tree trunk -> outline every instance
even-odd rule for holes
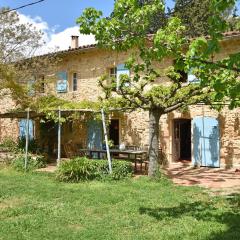
[[[150,111],[149,109],[149,165],[148,176],[152,176],[151,177],[155,175],[158,169],[159,165],[159,160],[158,162],[159,154],[159,121],[161,116],[161,112],[159,110],[155,109],[151,109]]]

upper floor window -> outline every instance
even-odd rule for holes
[[[116,76],[117,80],[117,91],[118,89],[120,84],[121,76],[121,75],[125,75],[130,76],[130,70],[124,65],[126,64],[120,64],[118,65],[117,66],[117,78]],[[127,86],[130,84],[126,83],[125,82],[125,86]]]
[[[34,96],[35,94],[35,83],[36,81],[35,76],[34,78],[28,81],[27,84],[27,91],[29,96]]]
[[[198,76],[194,75],[194,70],[192,69],[190,69],[189,73],[188,71],[188,76],[187,77],[188,83],[198,83],[201,81],[196,77]]]
[[[63,71],[62,72],[58,72],[57,74],[57,78],[56,91],[59,93],[66,93],[68,88],[67,72]]]
[[[77,73],[73,73],[72,80],[72,89],[73,91],[77,91],[78,86],[77,83],[78,85]]]
[[[109,76],[112,78],[116,79],[117,77],[117,68],[115,67],[111,68],[109,70]]]
[[[129,68],[128,70],[125,66],[125,64],[120,64],[118,65],[117,66],[117,67],[110,68],[109,70],[109,74],[110,78],[114,79],[115,81],[116,79],[117,89],[119,88],[121,75],[125,75],[125,74],[129,76],[130,74]]]

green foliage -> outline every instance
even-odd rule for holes
[[[1,144],[0,143],[0,147],[5,149],[11,152],[15,152],[16,151],[18,147],[17,148],[17,143],[11,138],[5,138]]]
[[[46,160],[44,156],[38,155],[29,154],[28,157],[27,162],[27,166],[26,171],[32,171],[46,166]],[[11,164],[14,169],[18,171],[25,171],[25,155],[23,154],[19,154],[12,162]]]
[[[134,178],[127,181],[83,182],[76,184],[57,182],[51,173],[24,174],[5,168],[0,169],[0,220],[1,238],[5,240],[22,239],[31,240],[53,239],[64,240],[68,239],[107,240],[123,239],[132,240],[197,240],[240,240],[239,220],[240,216],[240,193],[215,197],[218,192],[207,194],[205,189],[192,186],[181,186],[174,184],[167,184],[163,181],[153,181],[145,177]]]
[[[7,63],[20,60],[29,55],[33,50],[38,48],[42,44],[41,39],[42,33],[35,28],[29,23],[21,23],[17,11],[10,11],[7,13],[2,13],[9,10],[9,8],[1,7],[0,10],[0,33],[1,37],[0,42],[0,63]]]
[[[9,151],[15,153],[21,153],[25,151],[26,139],[25,137],[18,138],[18,140],[16,143],[13,139],[9,138],[4,139],[4,140],[0,145],[0,147],[5,148]],[[29,139],[29,143],[28,150],[30,153],[36,153],[38,148],[38,147],[37,143],[35,139]]]
[[[35,56],[40,47],[44,45],[43,35],[41,31],[37,30],[31,23],[23,22],[21,21],[17,11],[9,11],[9,8],[4,8],[0,8],[0,86],[0,90],[5,89],[1,92],[0,97],[7,95],[15,101],[15,105],[25,109],[31,105],[35,100],[36,96],[41,93],[42,83],[46,84],[52,81],[54,79],[49,76],[50,71],[55,72],[55,68],[59,61],[60,60],[56,53],[47,54],[40,57]]]
[[[210,6],[209,0],[192,0],[194,1],[188,0],[176,0],[174,9],[175,11],[175,16],[179,17],[182,21],[183,24],[186,28],[186,35],[193,37],[204,35],[207,35],[209,32],[209,24],[208,20],[209,18],[213,13]]]
[[[208,20],[214,16],[214,18],[218,17],[222,24],[224,20],[228,20],[231,15],[232,15],[234,7],[234,1],[230,0],[230,1],[218,1],[200,0],[202,1],[196,0],[176,0],[174,9],[175,15],[181,19],[183,24],[186,28],[186,32],[185,32],[187,36],[192,37],[203,36],[201,35],[207,36],[210,32],[212,22]],[[221,11],[219,15],[216,10],[217,7]],[[220,6],[215,7],[216,4]],[[213,4],[214,8],[210,5]]]
[[[90,160],[84,157],[82,158],[77,158],[70,160],[61,162],[60,166],[58,168],[56,175],[57,179],[61,181],[70,182],[75,182],[98,179],[99,180],[108,178],[114,180],[118,180],[126,178],[131,176],[132,170],[131,163],[124,161],[114,161],[113,159],[112,165],[113,173],[109,176],[108,167],[108,162],[105,160]]]
[[[53,95],[46,95],[48,96],[43,96],[36,99],[36,101],[33,101],[30,106],[31,109],[34,110],[39,113],[43,113],[45,117],[45,119],[49,120],[53,120],[58,123],[58,113],[57,109],[60,107],[65,110],[83,109],[88,110],[93,110],[98,111],[102,108],[100,102],[95,102],[87,100],[84,100],[79,102],[75,102],[59,98]],[[65,122],[68,118],[71,119],[78,119],[84,115],[84,117],[98,117],[96,116],[92,116],[91,113],[83,113],[79,114],[81,115],[80,117],[78,113],[74,112],[72,114],[68,114],[68,116],[65,116],[62,114],[61,122]]]
[[[37,143],[35,139],[29,139],[28,151],[31,153],[36,153],[38,149],[38,147]],[[24,137],[22,137],[18,139],[17,147],[20,151],[24,151],[25,150],[26,142],[26,138]]]
[[[102,13],[92,8],[84,9],[82,16],[77,19],[77,23],[80,24],[80,31],[85,34],[89,34],[90,33],[94,34],[99,46],[110,49],[115,50],[126,50],[133,47],[137,44],[142,44],[146,41],[142,38],[145,37],[149,30],[153,16],[159,12],[162,12],[164,8],[162,1],[158,0],[153,0],[151,4],[140,5],[137,0],[119,0],[115,1],[113,14],[112,14],[111,18],[102,18]],[[123,38],[127,41],[127,45],[126,42],[118,41]]]

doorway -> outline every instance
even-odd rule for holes
[[[88,122],[88,130],[87,143],[88,149],[94,149],[92,150],[98,149],[102,149],[103,135],[102,125],[101,121],[93,120],[92,120]]]
[[[109,127],[109,138],[113,143],[114,146],[119,146],[119,120],[117,119],[111,119]]]
[[[178,119],[174,120],[174,140],[176,156],[176,160],[178,161],[182,161],[186,160],[187,161],[191,161],[191,120],[189,119]]]

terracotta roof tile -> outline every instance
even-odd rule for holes
[[[91,45],[87,45],[81,46],[77,48],[69,48],[69,49],[56,52],[55,53],[59,54],[64,53],[62,54],[67,53],[78,51],[91,49],[98,47],[97,46],[97,44],[89,44]],[[229,37],[240,36],[240,31],[229,31],[231,32],[227,32],[223,33],[224,38],[225,37]],[[153,36],[153,34],[149,34],[148,36],[148,40],[150,40]]]

